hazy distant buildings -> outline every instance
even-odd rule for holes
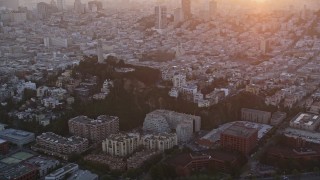
[[[68,123],[70,133],[77,136],[83,137],[95,142],[100,142],[106,139],[110,134],[114,134],[119,132],[119,118],[114,116],[100,115],[102,116],[97,117],[97,119],[91,119],[85,116],[80,116],[70,119]]]
[[[217,2],[215,0],[211,0],[210,2],[209,0],[209,17],[212,18],[216,13],[217,15]]]
[[[0,0],[0,7],[4,7],[12,10],[18,10],[19,6],[19,0]]]
[[[45,3],[46,2],[41,2],[37,4],[37,7],[38,15],[40,19],[44,19],[48,18],[51,14],[58,11],[57,7],[53,5]]]
[[[89,11],[94,12],[95,12],[99,11],[103,9],[103,5],[101,1],[92,1],[88,2],[88,7]]]
[[[247,155],[253,150],[257,144],[258,138],[258,130],[253,128],[249,128],[240,123],[236,123],[231,126],[222,132],[220,136],[220,140],[221,146],[227,149],[234,150],[241,152]]]
[[[183,17],[184,20],[190,19],[192,15],[191,12],[191,0],[181,0],[182,7]]]
[[[182,87],[187,85],[186,80],[186,75],[184,74],[175,74],[173,77],[172,81],[173,83],[173,87],[179,88],[183,88]]]
[[[59,11],[62,11],[66,10],[66,4],[65,0],[57,0],[57,7]]]
[[[266,54],[269,50],[270,46],[270,44],[269,40],[266,39],[262,39],[260,42],[260,51],[262,54]]]
[[[11,14],[11,18],[12,22],[20,23],[23,22],[27,21],[27,14],[26,12],[22,12],[16,11],[18,12],[12,12]]]
[[[167,26],[167,7],[165,6],[156,6],[155,9],[155,28],[158,29],[165,29]]]
[[[174,10],[174,23],[177,24],[183,21],[183,17],[182,8],[178,8]]]
[[[99,40],[97,46],[97,50],[98,62],[100,63],[104,63],[104,59],[103,54],[102,44],[101,40]]]
[[[74,5],[74,12],[80,14],[82,14],[86,12],[86,5],[81,3],[81,0],[75,0]]]
[[[45,37],[44,39],[44,43],[45,47],[50,47],[52,46],[57,47],[66,48],[71,44],[71,40],[67,38],[55,37]]]

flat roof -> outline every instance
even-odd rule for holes
[[[11,139],[22,140],[26,138],[29,138],[30,136],[34,136],[34,133],[29,132],[20,130],[12,129],[6,129],[2,131],[0,131],[0,137],[6,139],[6,137]]]
[[[94,180],[98,178],[98,175],[94,174],[87,170],[79,170],[75,172],[72,176],[67,179],[69,180]]]
[[[253,109],[246,108],[242,108],[241,111],[241,112],[245,111],[246,112],[257,113],[261,113],[271,115],[271,112],[264,111]]]
[[[58,169],[51,173],[46,176],[47,177],[56,177],[62,174],[67,173],[71,170],[71,169],[76,168],[78,169],[78,165],[73,163],[70,163],[66,165],[61,168]]]
[[[19,177],[30,172],[35,170],[36,168],[34,166],[23,164],[18,164],[10,168],[3,171],[0,176],[0,179],[5,179],[3,180],[9,179],[7,180],[11,179],[14,179]]]
[[[299,113],[298,115],[293,118],[291,122],[295,124],[304,124],[308,126],[310,126],[320,121],[320,116],[318,115],[306,113]]]
[[[248,137],[252,136],[253,134],[258,132],[258,130],[254,128],[247,127],[240,123],[236,123],[234,124],[222,132],[222,134],[234,136],[247,138]]]
[[[69,122],[76,121],[74,122],[79,122],[85,124],[93,125],[97,125],[107,122],[112,121],[120,118],[117,118],[119,117],[106,115],[102,115],[100,116],[99,116],[95,119],[88,118],[87,116],[78,116],[73,118],[69,120]]]
[[[81,137],[73,136],[72,136],[68,138],[61,136],[51,132],[45,132],[47,133],[42,133],[41,135],[37,137],[37,139],[41,139],[47,141],[49,141],[53,143],[56,143],[70,145],[82,143],[88,139],[86,139]]]

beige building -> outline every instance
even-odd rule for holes
[[[111,135],[102,142],[102,151],[113,156],[118,156],[122,157],[130,155],[139,147],[140,143],[140,134],[136,133],[130,133],[124,134],[121,133],[117,134],[113,134]]]
[[[244,121],[249,121],[258,123],[269,124],[271,117],[271,112],[262,111],[253,109],[242,108],[241,111],[241,120]]]
[[[86,138],[94,142],[100,142],[106,139],[110,134],[114,134],[119,132],[119,118],[114,116],[100,115],[102,116],[97,117],[97,119],[91,119],[86,116],[80,116],[70,119],[68,123],[69,127],[69,132],[74,135]]]
[[[299,113],[298,115],[293,118],[290,122],[290,127],[305,130],[310,131],[314,131],[319,127],[320,123],[320,116],[318,115],[303,113]]]
[[[141,137],[139,133],[129,133],[125,134],[119,133],[120,134],[115,134],[111,135],[102,142],[102,151],[112,156],[118,156],[122,157],[130,155],[140,147],[144,147],[145,149],[163,152],[165,150],[170,149],[177,145],[178,143],[177,135],[174,133],[167,133],[151,134],[147,134],[142,136]]]
[[[163,152],[164,150],[173,148],[174,146],[178,144],[177,135],[174,133],[163,133],[161,134],[151,134],[145,135],[141,137],[141,145],[142,145],[147,149],[159,151]]]
[[[87,150],[89,145],[88,139],[74,136],[67,138],[61,136],[53,133],[52,132],[48,132],[42,134],[36,138],[36,146],[41,148],[41,149],[47,153],[51,152],[69,155],[70,154],[75,153],[79,153],[79,154]]]

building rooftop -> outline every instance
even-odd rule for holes
[[[320,116],[318,115],[303,113],[299,113],[298,115],[294,117],[291,121],[291,123],[296,124],[303,124],[309,126],[311,126],[320,121]]]
[[[234,124],[228,128],[224,130],[224,132],[222,134],[234,136],[245,138],[249,137],[255,133],[259,132],[258,131],[257,129],[253,128],[247,127],[240,123],[236,123]]]
[[[253,109],[243,108],[242,107],[241,112],[245,112],[258,113],[269,114],[267,115],[271,114],[270,115],[272,114],[270,112]]]
[[[15,179],[23,175],[33,171],[36,170],[36,167],[33,166],[28,164],[18,164],[8,169],[6,169],[0,173],[0,179],[5,180]]]
[[[61,168],[58,169],[51,173],[46,176],[47,177],[56,177],[62,175],[60,174],[64,174],[68,172],[73,169],[77,169],[79,168],[77,164],[70,163],[66,165]]]
[[[101,115],[102,116],[98,116],[97,119],[93,119],[89,118],[86,116],[78,116],[69,120],[69,122],[75,121],[80,123],[92,125],[97,125],[102,124],[106,122],[112,121],[116,119],[117,119],[119,118],[115,116]]]
[[[17,140],[22,140],[26,138],[33,137],[34,137],[34,133],[29,132],[20,130],[12,129],[6,129],[2,131],[0,131],[0,137],[6,140],[10,139]]]
[[[46,132],[48,133],[42,133],[39,137],[38,135],[37,139],[42,139],[46,141],[51,141],[53,143],[65,144],[69,145],[78,144],[83,142],[87,140],[87,139],[81,137],[73,136],[72,136],[68,138],[61,136],[51,132]]]
[[[127,133],[125,134],[121,133],[117,133],[119,134],[114,134],[108,135],[110,136],[106,139],[120,142],[122,142],[128,139],[133,138],[139,137],[141,135],[138,133]]]
[[[75,172],[72,176],[67,179],[69,180],[94,180],[98,179],[98,175],[94,174],[87,170],[79,170]]]

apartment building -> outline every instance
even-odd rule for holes
[[[118,133],[119,131],[119,118],[114,116],[102,115],[94,119],[89,118],[86,116],[80,116],[70,119],[68,123],[69,127],[69,132],[74,135],[86,138],[94,142],[100,142],[106,139],[109,135]]]

